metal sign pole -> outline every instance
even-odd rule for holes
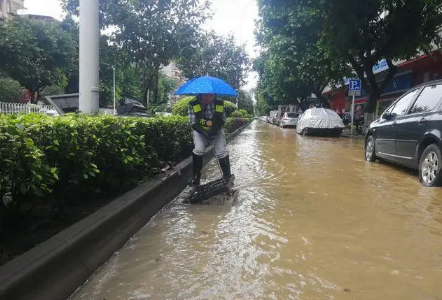
[[[355,101],[355,97],[356,95],[359,96],[361,95],[361,83],[360,79],[350,79],[349,82],[349,95],[353,96],[352,97],[351,114],[351,136],[353,133],[354,119]]]
[[[355,99],[355,97],[353,94],[352,99],[351,114],[351,135],[353,134],[354,120]]]

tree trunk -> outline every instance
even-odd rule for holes
[[[31,99],[31,103],[36,104],[37,102],[37,98],[38,94],[37,90],[30,90]]]
[[[157,69],[154,79],[154,100],[153,102],[157,104],[159,104],[158,94],[159,90],[158,86],[159,82],[159,72]]]
[[[148,99],[148,92],[151,88],[152,81],[154,76],[153,72],[151,70],[149,71],[144,70],[142,76],[141,74],[140,80],[141,90],[143,91],[142,100],[142,104],[145,105],[149,105],[148,100],[150,101],[152,99]]]
[[[144,82],[143,82],[142,86],[143,96],[142,103],[147,105],[151,104],[147,102],[152,102],[150,98],[148,98],[148,93],[151,87],[151,83],[152,83],[153,76],[151,76]]]
[[[366,107],[364,111],[365,112],[364,119],[364,124],[363,129],[365,134],[370,124],[374,121],[377,104],[377,101],[380,97],[388,85],[392,80],[397,72],[397,67],[393,65],[391,60],[387,58],[387,63],[389,67],[389,70],[387,75],[383,82],[379,83],[376,81],[375,76],[370,68],[370,72],[367,72],[371,88],[367,101]]]
[[[147,86],[148,87],[144,87],[143,89],[142,104],[147,106],[149,106],[150,103],[148,103],[148,99],[149,87]]]
[[[314,93],[321,103],[323,108],[325,108],[330,109],[331,107],[331,106],[328,100],[323,96],[321,91],[315,91]]]
[[[387,58],[386,60],[389,70],[387,76],[382,83],[377,83],[375,75],[373,72],[373,65],[366,60],[359,63],[357,61],[353,56],[349,55],[348,56],[349,61],[354,69],[361,80],[362,86],[368,95],[367,103],[365,108],[364,123],[363,129],[365,133],[368,127],[374,119],[374,114],[376,110],[377,102],[378,99],[391,81],[396,73],[398,68],[394,66],[391,60]],[[364,76],[364,71],[367,76]]]
[[[306,111],[304,110],[308,109],[307,104],[307,98],[301,98],[299,102],[300,108],[303,110],[301,111]]]

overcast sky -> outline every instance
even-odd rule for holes
[[[253,33],[254,29],[254,20],[257,16],[258,12],[256,0],[211,0],[214,14],[213,20],[207,21],[207,27],[211,28],[220,34],[227,34],[231,31],[235,36],[238,44],[245,43],[248,54],[252,57],[257,57],[256,50],[254,46],[255,42]],[[25,0],[25,5],[27,9],[26,13],[33,14],[38,14],[50,16],[58,19],[62,18],[63,14],[59,0]],[[257,79],[256,74],[251,73],[248,77],[247,89],[256,86]]]

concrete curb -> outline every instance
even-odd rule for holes
[[[359,135],[342,134],[341,134],[341,137],[351,139],[365,139],[365,136]]]
[[[130,191],[94,213],[6,264],[0,268],[0,299],[9,300],[66,300],[80,286],[102,265],[137,232],[163,207],[177,197],[186,186],[192,171],[192,158],[187,158],[166,174],[161,174]],[[227,142],[229,143],[254,121],[252,120],[244,126],[227,136]],[[205,166],[213,156],[213,152],[209,148],[204,160]]]

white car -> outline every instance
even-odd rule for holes
[[[294,112],[287,112],[283,114],[283,116],[280,121],[280,127],[282,128],[291,126],[292,127],[296,127],[298,122],[299,114]]]
[[[312,108],[305,111],[299,118],[296,130],[298,134],[304,135],[325,136],[340,136],[345,126],[342,120],[336,112],[330,109],[318,108]]]
[[[59,114],[55,109],[51,109],[41,108],[39,111],[39,113],[45,114],[51,116],[59,116]]]

